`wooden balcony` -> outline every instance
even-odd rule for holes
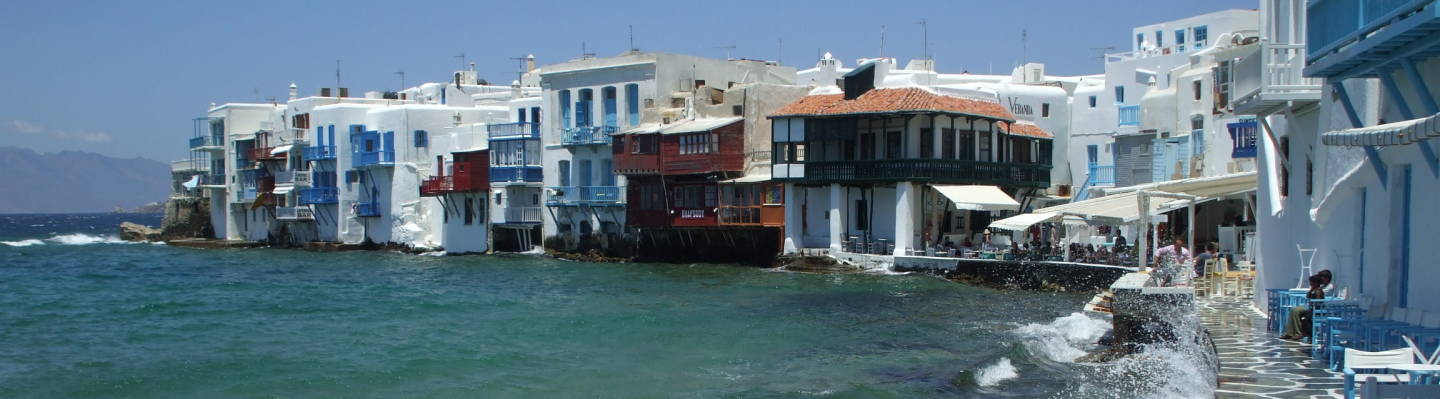
[[[1023,163],[1003,163],[959,160],[925,159],[903,159],[899,160],[835,161],[801,163],[804,169],[804,178],[778,178],[774,180],[810,184],[851,183],[881,183],[910,182],[958,184],[995,185],[1005,187],[1022,187],[1047,188],[1050,184],[1051,165]]]

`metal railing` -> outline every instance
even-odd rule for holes
[[[319,161],[320,160],[334,160],[336,157],[335,146],[331,145],[326,145],[322,146],[313,146],[305,147],[302,152],[302,155],[305,160]]]
[[[203,173],[210,171],[210,164],[208,161],[196,160],[176,160],[171,162],[171,169],[172,173],[187,172]]]
[[[357,217],[377,217],[381,216],[381,213],[379,204],[375,202],[360,202],[356,204],[355,213]]]
[[[611,144],[611,134],[617,131],[619,127],[613,126],[586,126],[582,127],[566,128],[561,131],[561,145],[578,145]]]
[[[894,160],[804,162],[804,178],[794,179],[810,183],[884,182],[916,181],[962,184],[990,184],[1006,186],[1049,187],[1051,165],[1023,163],[1005,163],[958,160],[928,159],[902,159]]]
[[[534,206],[525,206],[521,207],[506,207],[504,213],[505,219],[502,223],[540,223],[542,220],[543,211],[542,207]]]
[[[296,207],[282,207],[276,208],[276,218],[282,220],[313,220],[314,216],[313,211],[307,206],[298,206]]]
[[[203,147],[223,147],[223,141],[219,138],[212,136],[196,136],[189,139],[189,149],[195,149]]]
[[[201,185],[212,186],[222,186],[226,185],[226,178],[225,174],[221,173],[213,173],[209,174],[203,175],[201,182]]]
[[[435,176],[423,180],[420,186],[420,196],[434,196],[454,191],[454,175],[448,175],[446,176]]]
[[[619,186],[563,186],[561,187],[550,187],[552,193],[546,203],[552,205],[601,204],[617,204],[621,201]]]
[[[1133,105],[1131,106],[1123,106],[1117,107],[1118,111],[1118,126],[1138,126],[1140,122],[1140,117],[1141,107],[1138,105]]]
[[[371,151],[369,152],[357,152],[352,160],[352,167],[356,168],[374,165],[393,165],[394,161],[394,151]]]
[[[541,166],[495,166],[491,165],[489,176],[491,182],[543,182],[543,170]]]
[[[493,124],[487,125],[487,131],[490,139],[539,139],[540,135],[540,123],[532,122],[514,122],[516,123]]]
[[[334,204],[338,203],[338,189],[335,187],[312,187],[310,188],[304,188],[299,191],[299,198],[298,202],[303,205],[316,204]]]
[[[282,171],[274,173],[276,184],[289,184],[299,186],[306,186],[310,185],[312,178],[311,171]]]

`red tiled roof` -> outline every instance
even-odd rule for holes
[[[937,94],[920,88],[892,88],[888,89],[873,89],[852,100],[845,100],[843,94],[810,95],[783,107],[770,116],[807,116],[888,113],[912,111],[925,111],[971,115],[1010,121],[1014,121],[1014,116],[999,103]]]
[[[1036,124],[1029,122],[1019,121],[1021,122],[1010,123],[1006,123],[1006,130],[1010,135],[1024,136],[1047,139],[1054,139],[1053,135],[1045,131]]]

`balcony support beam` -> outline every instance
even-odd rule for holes
[[[1378,72],[1378,74],[1387,94],[1395,104],[1403,119],[1408,120],[1416,118],[1394,78],[1394,70],[1390,69],[1383,69]]]
[[[1416,144],[1419,148],[1426,163],[1430,168],[1434,177],[1440,177],[1440,158],[1431,144],[1432,140],[1418,141]]]
[[[1425,108],[1427,114],[1435,114],[1440,113],[1440,108],[1430,92],[1428,83],[1422,77],[1416,66],[1413,58],[1405,58],[1399,62],[1405,70],[1410,81],[1412,87],[1415,87],[1421,103]]]
[[[1382,187],[1388,186],[1388,169],[1378,151],[1376,146],[1365,146],[1364,149],[1366,161],[1372,165],[1373,169],[1376,173],[1379,181]]]
[[[1330,83],[1336,92],[1348,118],[1351,123],[1350,128],[1358,128],[1363,126],[1358,114],[1343,84],[1343,80],[1337,80]]]

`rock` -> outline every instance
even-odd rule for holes
[[[119,231],[119,235],[122,240],[142,242],[158,240],[160,237],[160,231],[156,229],[146,226],[130,222],[123,222],[120,226]]]
[[[165,240],[171,240],[193,238],[212,238],[213,230],[210,220],[209,203],[208,198],[171,198],[164,206],[165,215],[161,225],[161,238]]]

